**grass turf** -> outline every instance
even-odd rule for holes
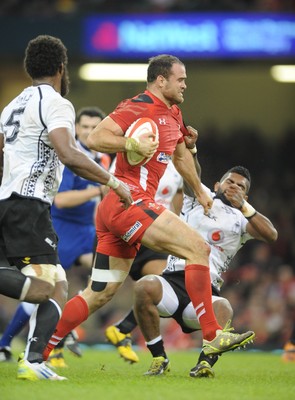
[[[142,375],[150,367],[151,357],[148,351],[139,351],[140,363],[131,365],[120,359],[115,349],[100,350],[89,348],[84,350],[82,358],[76,358],[69,351],[65,351],[65,357],[69,368],[56,370],[61,375],[65,376],[70,380],[58,382],[40,381],[36,382],[20,381],[16,379],[17,362],[7,363],[0,363],[0,400],[62,400],[114,400],[118,399],[139,400],[190,400],[194,399],[203,400],[288,400],[294,398],[295,388],[295,363],[282,363],[280,354],[248,351],[237,351],[224,354],[214,368],[216,375],[214,379],[199,379],[189,377],[189,371],[195,364],[199,355],[195,350],[190,351],[168,352],[171,363],[171,372],[164,376],[147,377]]]

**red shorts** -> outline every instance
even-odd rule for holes
[[[137,252],[142,237],[145,231],[166,208],[156,203],[152,200],[137,201],[126,210],[117,195],[111,190],[98,206],[96,217],[96,227],[98,239],[97,252],[108,255],[120,258],[134,258]]]

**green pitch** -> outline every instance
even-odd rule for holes
[[[17,363],[0,363],[0,400],[7,400],[117,400],[121,399],[136,400],[263,400],[290,400],[295,398],[295,363],[286,364],[281,361],[280,354],[245,351],[237,351],[224,354],[219,360],[215,367],[216,378],[212,379],[197,379],[189,377],[189,371],[196,363],[198,354],[195,350],[184,352],[169,352],[171,364],[171,372],[164,376],[149,377],[143,376],[152,361],[149,353],[145,351],[139,351],[140,361],[137,365],[131,365],[123,361],[118,355],[115,349],[99,350],[89,348],[83,351],[83,358],[75,358],[69,351],[65,351],[65,357],[69,368],[56,371],[61,375],[65,376],[70,380],[59,382],[41,381],[36,382],[20,381],[16,379]]]

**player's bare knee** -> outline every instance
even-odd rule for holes
[[[226,323],[228,320],[233,318],[233,310],[231,305],[229,301],[225,298],[218,298],[218,300],[213,302],[213,307],[217,320],[220,325],[224,327]]]
[[[54,286],[48,282],[42,280],[34,277],[30,277],[31,283],[28,291],[23,300],[26,301],[34,303],[40,303],[48,301],[52,296],[54,291]]]
[[[122,284],[113,284],[109,283],[105,285],[103,290],[101,290],[97,291],[93,290],[93,283],[95,282],[90,281],[88,288],[83,291],[82,296],[86,301],[88,306],[89,312],[89,314],[91,314],[100,308],[111,300],[118,289],[121,285]]]
[[[205,263],[205,261],[209,259],[210,251],[210,247],[208,243],[201,237],[197,234],[196,236],[192,236],[191,240],[187,242],[187,254],[188,254],[185,258],[191,262],[194,262],[197,258],[199,263],[200,262]]]
[[[208,257],[209,257],[211,249],[210,250],[210,246],[204,239],[200,237],[198,241],[195,242],[195,249],[194,251],[203,256]]]
[[[153,275],[147,275],[136,282],[134,289],[135,297],[135,302],[144,304],[151,303],[155,303],[158,297],[159,297],[159,293],[161,290],[161,285],[158,279]]]
[[[67,300],[68,292],[68,285],[67,281],[58,281],[60,282],[56,282],[55,288],[52,297],[59,305],[62,309],[63,308]]]
[[[106,285],[106,286],[102,293],[103,293],[103,297],[105,298],[106,302],[110,301],[113,297],[121,285],[123,283],[112,283],[108,282]]]
[[[54,292],[56,284],[60,282],[64,282],[63,287],[66,288],[67,283],[66,276],[65,272],[61,265],[45,264],[30,264],[23,268],[21,272],[26,276],[30,278],[31,283],[29,289],[25,295],[24,300],[36,303],[40,303],[44,302],[53,297]]]

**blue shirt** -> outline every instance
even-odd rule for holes
[[[53,219],[53,224],[55,218],[62,219],[62,220],[77,223],[84,225],[94,225],[94,212],[98,198],[94,198],[76,207],[64,208],[61,209],[56,207],[53,202],[51,210],[51,214]],[[62,192],[74,190],[81,190],[86,189],[90,187],[96,186],[100,186],[99,184],[88,180],[81,177],[72,172],[69,168],[65,167],[63,173],[62,181],[60,186],[58,192]],[[77,142],[80,149],[89,156],[93,159],[92,153],[79,142]]]

